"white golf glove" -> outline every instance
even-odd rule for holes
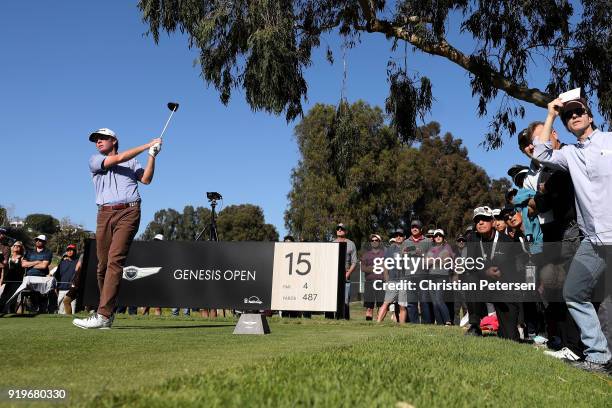
[[[157,143],[155,144],[149,148],[149,152],[148,152],[152,157],[156,157],[157,155],[161,150],[161,144],[159,143]]]

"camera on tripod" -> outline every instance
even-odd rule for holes
[[[216,200],[221,200],[222,198],[221,194],[217,192],[208,192],[206,193],[208,201],[214,201],[212,200],[218,201]]]

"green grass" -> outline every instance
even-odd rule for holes
[[[69,390],[71,406],[115,407],[264,406],[394,406],[401,401],[417,407],[436,406],[605,406],[610,403],[611,383],[609,378],[582,372],[543,355],[540,349],[492,338],[466,338],[458,328],[407,325],[403,327],[367,324],[362,321],[341,322],[320,320],[271,320],[272,334],[267,336],[233,336],[233,319],[211,322],[200,318],[138,317],[119,317],[111,331],[87,331],[72,327],[69,318],[58,316],[41,316],[33,318],[0,318],[1,343],[0,348],[0,388],[63,388]],[[29,405],[22,402],[13,405],[21,407]]]

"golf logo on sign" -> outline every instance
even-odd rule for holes
[[[123,279],[130,281],[133,281],[137,279],[142,278],[158,273],[162,268],[160,267],[153,267],[141,268],[134,266],[128,266],[123,269]]]
[[[338,280],[337,267],[339,259],[338,244],[326,243],[275,243],[271,307],[274,310],[317,311],[335,311],[337,306],[337,296]]]
[[[244,303],[247,304],[262,304],[263,302],[256,296],[252,296],[248,298],[244,298]]]

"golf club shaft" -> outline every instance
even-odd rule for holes
[[[173,115],[176,110],[172,110],[170,115],[161,133],[160,138],[163,138],[163,136],[166,130],[169,123],[172,118]]]

